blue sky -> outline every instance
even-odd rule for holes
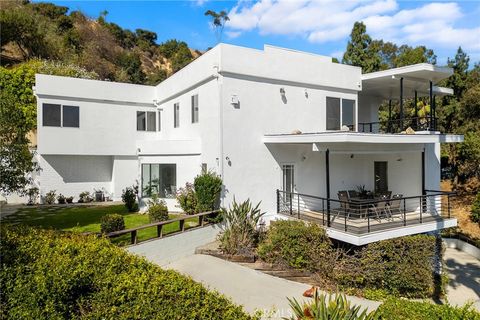
[[[418,45],[423,44],[434,50],[438,57],[438,64],[445,64],[448,57],[453,57],[459,44],[471,57],[471,61],[480,61],[480,1],[458,1],[454,2],[434,1],[358,0],[339,1],[335,0],[290,0],[226,1],[199,0],[195,1],[52,1],[57,4],[67,6],[72,10],[81,10],[91,17],[96,18],[103,9],[108,11],[107,21],[114,22],[125,28],[133,29],[142,28],[154,31],[158,34],[158,42],[173,38],[185,41],[193,48],[203,50],[216,44],[216,37],[204,12],[209,9],[217,11],[226,10],[231,18],[224,31],[222,42],[262,49],[264,43],[332,56],[340,57],[345,49],[349,34],[354,22],[360,20],[366,23],[368,33],[374,38],[392,41],[398,44]]]

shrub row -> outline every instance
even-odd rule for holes
[[[198,283],[176,272],[164,270],[142,258],[127,253],[111,244],[105,239],[98,239],[93,236],[86,237],[81,235],[36,229],[28,227],[1,226],[2,240],[0,244],[1,263],[0,272],[0,318],[4,319],[249,319],[248,315],[238,306],[216,292],[211,292]]]
[[[410,301],[402,299],[389,298],[377,309],[376,315],[379,319],[400,320],[409,320],[413,319],[418,320],[430,320],[434,319],[445,320],[480,320],[480,313],[475,310],[471,305],[466,305],[462,307],[456,307],[448,304],[438,305],[428,302],[422,302]]]
[[[293,268],[309,270],[319,275],[321,280],[333,286],[348,289],[355,289],[378,293],[409,297],[428,297],[434,295],[435,283],[434,279],[435,257],[435,236],[419,235],[397,238],[373,243],[363,247],[349,250],[335,247],[327,236],[323,228],[315,224],[310,224],[299,221],[277,221],[272,223],[265,238],[260,244],[257,250],[258,256],[267,262],[286,265]]]

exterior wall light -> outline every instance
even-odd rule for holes
[[[282,88],[280,88],[280,94],[283,96],[285,96],[285,90],[282,86]]]

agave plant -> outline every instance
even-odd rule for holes
[[[318,291],[315,291],[312,302],[300,304],[296,299],[288,299],[294,315],[290,318],[283,318],[287,320],[370,320],[379,319],[375,312],[368,313],[366,309],[362,311],[360,306],[353,305],[347,300],[345,295],[338,294],[334,295],[329,295],[329,297],[323,294],[318,294]]]
[[[238,204],[234,198],[232,205],[227,209],[223,208],[222,211],[223,218],[225,222],[225,229],[220,236],[219,239],[221,243],[220,246],[223,251],[228,254],[250,254],[254,246],[258,236],[258,231],[257,227],[262,217],[265,213],[259,209],[260,203],[259,203],[254,207],[249,199]]]

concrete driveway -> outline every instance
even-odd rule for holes
[[[260,272],[240,265],[207,255],[193,255],[176,261],[163,267],[173,269],[190,276],[195,280],[202,283],[208,287],[217,291],[232,299],[235,303],[243,305],[246,311],[251,313],[256,310],[260,310],[267,313],[271,312],[272,319],[292,316],[287,297],[299,300],[307,300],[302,295],[304,291],[310,288],[308,285],[287,280],[265,274]],[[371,310],[376,309],[381,303],[355,297],[348,297],[352,304],[360,305]]]
[[[450,303],[456,305],[463,305],[469,301],[474,302],[474,306],[480,311],[480,261],[472,256],[466,253],[453,248],[447,248],[444,255],[445,262],[449,275],[449,282],[447,290],[447,298]]]

